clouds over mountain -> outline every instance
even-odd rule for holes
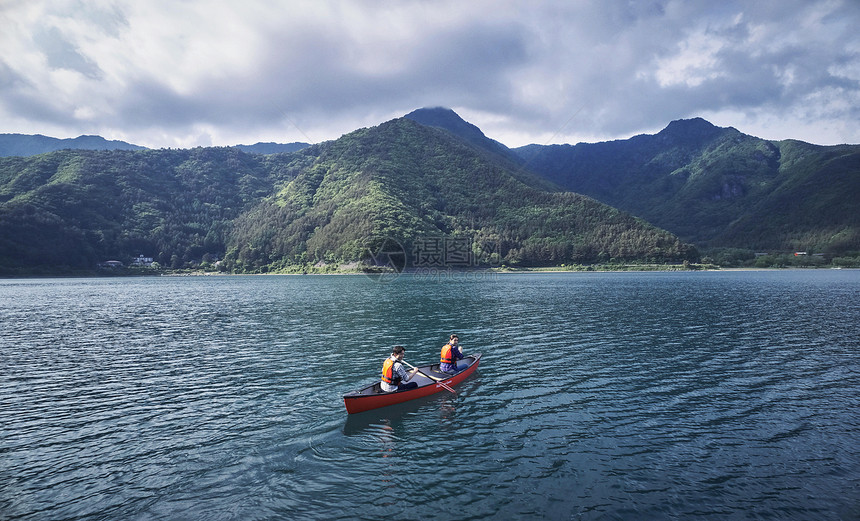
[[[270,2],[98,2],[70,1],[19,2],[0,6],[0,121],[5,122],[0,131],[60,135],[98,134],[150,146],[186,146],[263,141],[321,141],[401,115],[421,106],[450,106],[489,135],[512,147],[528,143],[594,141],[656,131],[675,119],[697,116],[767,138],[797,138],[816,143],[860,142],[860,4],[851,0],[813,3],[799,0],[751,2],[660,1],[644,2],[350,2],[346,1]]]

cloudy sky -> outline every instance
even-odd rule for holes
[[[96,0],[0,0],[0,133],[41,134],[63,138],[92,133],[154,148],[329,140],[356,129],[375,125],[425,106],[447,106],[505,145],[593,142],[657,132],[673,120],[698,116],[767,139],[795,138],[818,144],[860,143],[860,0],[730,0],[416,1]]]

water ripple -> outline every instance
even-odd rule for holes
[[[395,516],[404,519],[730,518],[843,519],[858,517],[856,492],[860,477],[858,334],[860,302],[856,272],[839,273],[585,274],[515,275],[441,282],[404,278],[381,285],[363,277],[254,277],[0,281],[0,362],[5,370],[0,376],[0,519],[366,519]],[[345,415],[340,395],[373,379],[392,344],[403,344],[413,362],[433,360],[448,332],[458,332],[466,349],[485,353],[480,370],[457,390],[359,415]]]

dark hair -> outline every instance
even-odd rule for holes
[[[396,347],[395,345],[392,351],[392,354],[397,355],[398,355],[406,350],[405,349],[403,346],[397,345]]]
[[[452,340],[456,338],[459,339],[458,335],[456,334],[451,334],[449,339]]]

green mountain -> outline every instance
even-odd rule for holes
[[[126,262],[137,255],[153,256],[161,265],[178,267],[208,257],[221,257],[234,219],[262,198],[270,194],[282,171],[279,156],[258,156],[227,148],[199,148],[190,150],[97,151],[62,151],[30,157],[0,158],[0,272],[8,273],[92,268],[100,261],[114,259]]]
[[[673,122],[658,134],[636,136],[627,140],[590,144],[540,146],[530,145],[515,150],[531,169],[568,190],[584,194],[631,213],[674,233],[684,240],[706,248],[722,247],[743,248],[761,251],[785,251],[806,250],[836,254],[860,249],[860,145],[819,146],[792,140],[773,142],[746,135],[733,128],[719,128],[700,118]]]
[[[76,138],[61,139],[39,135],[7,134],[0,134],[0,157],[17,156],[29,156],[66,149],[97,150],[140,150],[144,148],[139,146],[120,141],[113,140],[109,141],[100,136],[91,136],[83,135]]]
[[[377,255],[388,242],[403,248],[403,262],[413,266],[535,265],[615,260],[695,261],[696,251],[668,233],[588,197],[566,192],[551,192],[529,185],[509,162],[446,131],[401,118],[290,154],[252,155],[233,148],[199,148],[188,150],[97,151],[61,151],[30,157],[0,158],[0,273],[50,272],[93,268],[98,262],[113,259],[126,262],[139,255],[155,258],[161,265],[179,267],[223,258],[222,268],[240,272],[263,272],[322,262],[379,261]]]
[[[513,264],[538,265],[615,259],[672,261],[693,260],[697,253],[669,234],[627,214],[576,193],[546,191],[524,183],[506,162],[493,159],[477,147],[447,132],[401,117],[373,128],[358,130],[335,141],[301,150],[288,167],[299,175],[236,221],[225,261],[230,268],[252,271],[318,261],[339,263],[365,259],[389,240],[403,248],[407,266],[422,266],[422,249],[444,246],[446,238],[468,238],[468,250],[460,260],[471,265]]]

